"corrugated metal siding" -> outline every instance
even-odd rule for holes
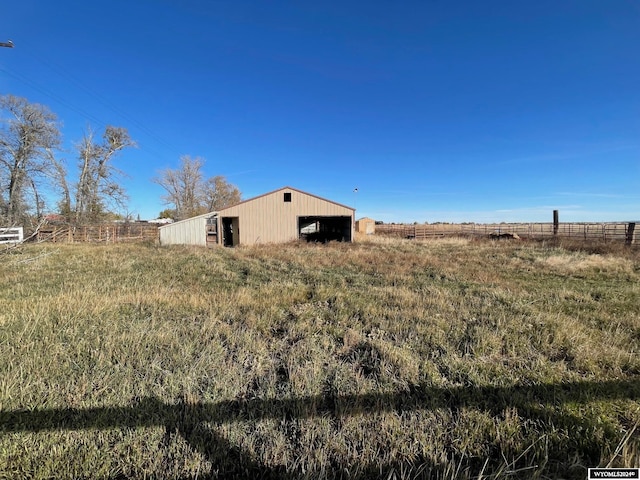
[[[172,245],[176,244],[187,245],[197,245],[206,246],[206,225],[208,217],[212,216],[213,214],[202,215],[164,226],[159,229],[160,235],[160,241],[161,245]]]
[[[298,216],[347,216],[352,218],[352,239],[354,226],[353,217],[354,211],[349,208],[305,193],[294,189],[282,189],[219,211],[219,217],[239,217],[240,244],[248,245],[258,243],[280,243],[298,239]],[[291,202],[284,202],[284,193],[291,193]]]

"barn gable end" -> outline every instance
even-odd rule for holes
[[[354,235],[354,209],[349,207],[291,187],[285,187],[250,199],[224,209],[194,218],[200,220],[185,224],[183,228],[194,228],[192,234],[171,235],[164,233],[165,238],[177,238],[184,239],[186,244],[208,245],[213,237],[217,244],[226,246],[247,245],[262,243],[282,243],[303,238],[312,241],[324,241],[335,240],[352,242]],[[161,227],[161,243],[165,244],[162,231],[178,225],[178,223]],[[197,236],[197,241],[189,241]],[[188,222],[194,219],[188,219],[182,222]]]

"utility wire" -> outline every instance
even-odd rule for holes
[[[104,106],[108,108],[129,122],[134,125],[149,137],[159,144],[171,150],[179,156],[179,152],[176,148],[126,112],[116,106],[102,95],[88,87],[77,78],[64,69],[57,65],[49,59],[46,59],[36,52],[32,47],[27,44],[26,52],[32,57],[95,99]]]
[[[146,149],[159,158],[166,157],[166,152],[162,152],[165,148],[171,150],[176,154],[176,158],[180,156],[177,149],[165,141],[142,124],[117,107],[100,95],[87,87],[71,75],[65,72],[62,68],[55,65],[41,57],[31,49],[27,48],[28,54],[51,70],[82,90],[118,115],[131,122],[156,143],[165,147],[156,149],[147,145]],[[103,128],[112,123],[103,121],[93,115],[45,87],[25,76],[0,65],[0,71],[12,77],[83,117],[97,126]]]
[[[42,86],[30,80],[26,77],[17,73],[7,69],[6,67],[0,66],[0,71],[14,78],[59,103],[69,109],[102,127],[106,127],[107,124],[84,110],[74,105]]]

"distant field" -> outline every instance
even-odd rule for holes
[[[640,467],[640,251],[629,248],[592,247],[447,239],[420,242],[376,237],[354,244],[264,246],[230,249],[163,248],[148,244],[40,244],[0,253],[0,478],[160,478],[179,479],[218,478],[586,478],[587,466]]]

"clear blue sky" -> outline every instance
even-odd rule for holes
[[[0,41],[13,40],[15,49],[0,49],[0,94],[11,93],[48,106],[62,121],[69,164],[76,162],[73,147],[88,125],[101,130],[107,124],[127,127],[140,148],[122,154],[116,164],[131,176],[124,181],[130,197],[129,212],[153,219],[163,207],[161,188],[150,181],[159,169],[177,167],[181,154],[206,158],[205,175],[225,175],[247,198],[288,185],[358,208],[357,214],[385,221],[552,221],[552,209],[559,209],[561,221],[620,221],[640,219],[640,0],[475,0],[262,2],[174,0],[48,1],[5,1],[0,8]]]

